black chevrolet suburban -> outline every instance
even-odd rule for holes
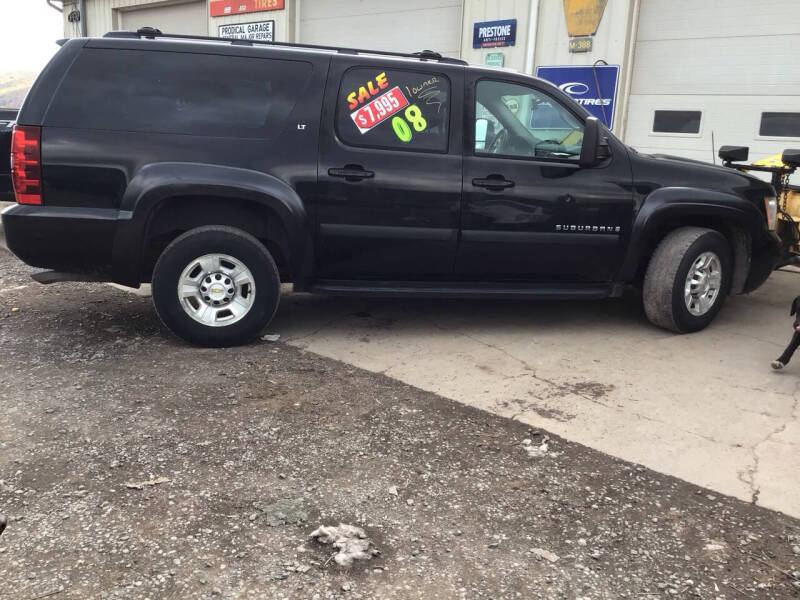
[[[766,280],[778,260],[775,190],[769,184],[735,170],[668,156],[643,155],[628,147],[555,86],[528,75],[475,66],[428,51],[408,54],[171,35],[149,28],[67,41],[37,79],[18,115],[11,152],[17,203],[3,212],[8,248],[27,264],[56,271],[61,279],[111,281],[132,287],[151,281],[154,306],[167,327],[191,343],[210,346],[238,344],[255,338],[271,320],[278,306],[281,281],[293,283],[294,290],[324,294],[452,298],[602,298],[618,296],[626,284],[641,285],[647,317],[657,325],[680,333],[701,330],[715,317],[727,295],[752,291]]]

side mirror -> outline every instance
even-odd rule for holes
[[[583,139],[578,163],[580,167],[587,168],[596,165],[600,159],[608,156],[608,151],[607,142],[603,139],[601,126],[599,120],[594,117],[588,117],[584,126]]]
[[[724,145],[719,148],[718,155],[723,161],[730,162],[743,162],[748,160],[749,152],[749,147],[739,146]]]
[[[787,166],[793,168],[800,168],[800,149],[785,149],[782,155],[782,162]]]

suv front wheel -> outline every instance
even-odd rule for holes
[[[688,333],[698,331],[710,324],[722,307],[730,288],[732,261],[730,247],[725,237],[716,230],[697,227],[683,227],[670,232],[661,242],[652,256],[645,275],[643,297],[645,311],[650,321],[656,325],[680,333]]]
[[[280,280],[275,263],[267,249],[256,238],[245,232],[228,226],[207,226],[191,230],[178,237],[163,251],[154,268],[152,280],[152,295],[157,314],[165,325],[178,336],[196,345],[212,347],[239,345],[254,340],[269,323],[277,310],[280,294]]]

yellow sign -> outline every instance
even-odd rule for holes
[[[603,14],[608,0],[563,0],[563,4],[568,34],[572,37],[595,35]]]

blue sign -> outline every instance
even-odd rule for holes
[[[473,48],[486,48],[506,46],[511,46],[515,45],[517,19],[504,20],[474,23],[473,36]]]
[[[538,66],[535,75],[554,84],[571,97],[611,130],[613,126],[613,118],[619,71],[619,65],[611,65],[599,66]]]

